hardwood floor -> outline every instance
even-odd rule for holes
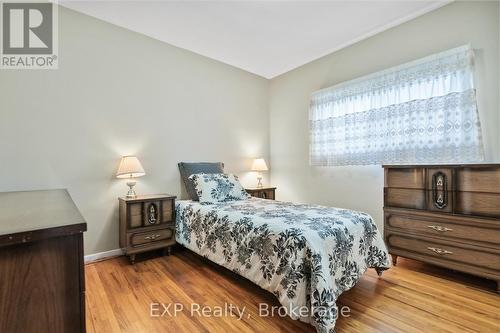
[[[273,296],[246,280],[201,258],[187,250],[176,249],[170,257],[156,257],[130,265],[125,256],[86,265],[87,331],[100,333],[123,332],[139,333],[168,332],[315,332],[313,327],[291,319],[277,316],[264,318],[258,316],[258,303],[280,305]],[[495,284],[489,281],[400,258],[397,266],[385,272],[380,279],[371,268],[355,287],[341,296],[337,305],[351,307],[350,318],[340,317],[337,322],[337,332],[451,332],[500,332],[500,296],[494,292]],[[242,321],[235,317],[209,318],[196,315],[190,316],[191,302],[214,307],[229,303],[241,308],[246,307]],[[169,309],[172,314],[158,317],[150,317],[152,301],[165,304],[179,302],[185,307],[174,318],[173,307]],[[158,315],[164,310],[153,308],[153,314]]]

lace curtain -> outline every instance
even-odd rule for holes
[[[463,46],[324,89],[313,93],[310,108],[310,165],[321,166],[382,164],[451,163],[477,162],[484,159],[480,124],[476,101],[473,76],[473,52],[470,46]]]

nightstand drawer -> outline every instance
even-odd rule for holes
[[[171,201],[165,201],[163,202],[162,213],[162,222],[165,223],[173,222],[174,220],[174,202],[173,200]]]
[[[130,234],[130,243],[132,247],[139,246],[154,242],[168,240],[175,238],[175,230],[173,227],[171,228],[156,230],[150,232],[136,233]]]
[[[129,205],[130,213],[131,216],[139,216],[139,220],[142,213],[142,203],[134,203]]]
[[[275,193],[276,187],[265,187],[261,188],[248,188],[246,189],[247,193],[254,197],[260,198],[264,199],[275,200]]]
[[[142,215],[138,214],[140,215],[130,215],[130,228],[137,228],[142,227],[143,222]]]
[[[133,203],[135,204],[130,204],[128,210],[129,208],[130,227],[133,228],[141,227],[142,225],[142,203]]]
[[[263,190],[260,194],[260,198],[274,200],[274,195],[275,191],[273,190]]]

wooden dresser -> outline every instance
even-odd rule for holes
[[[45,191],[11,192],[0,193],[0,332],[17,333],[52,333],[85,332],[85,291],[83,245],[83,233],[86,229],[86,223],[66,190],[49,190]]]
[[[136,254],[153,250],[163,249],[165,254],[170,254],[171,248],[175,243],[175,196],[167,194],[160,194],[158,195],[150,195],[138,196],[134,198],[119,198],[120,246],[126,255],[128,255],[132,264],[135,263]]]
[[[500,164],[483,165],[403,166],[385,166],[384,207],[384,231],[386,242],[395,264],[398,256],[411,258],[452,269],[484,277],[497,281],[497,291],[500,291]]]

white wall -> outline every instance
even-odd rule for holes
[[[310,167],[308,163],[309,149],[308,126],[308,105],[313,91],[431,54],[469,43],[476,51],[478,103],[485,141],[486,157],[488,161],[500,161],[499,72],[499,2],[456,2],[327,56],[273,79],[270,88],[270,109],[272,182],[279,186],[278,192],[280,199],[316,203],[361,210],[372,215],[380,227],[382,226],[383,188],[383,171],[381,166],[333,167]]]
[[[242,175],[245,183],[254,184],[254,177],[247,173],[251,165],[251,158],[257,156],[269,158],[268,80],[229,66],[92,18],[60,7],[59,37],[60,63],[58,70],[0,71],[0,191],[51,188],[67,188],[87,221],[89,230],[85,235],[85,253],[89,254],[118,248],[117,197],[126,193],[126,181],[113,178],[122,154],[138,154],[148,175],[138,179],[137,193],[181,193],[181,184],[176,164],[180,161],[224,161],[227,170]]]

